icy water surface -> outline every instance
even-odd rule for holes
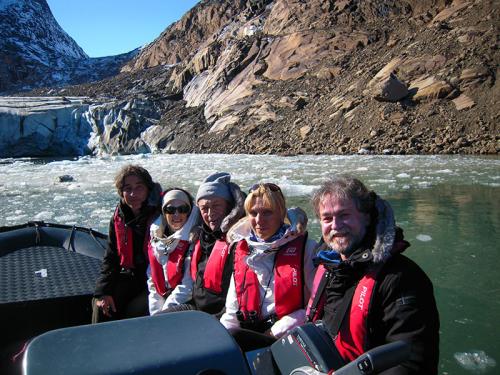
[[[441,351],[440,374],[493,374],[499,372],[497,363],[500,359],[500,304],[498,297],[500,291],[499,262],[500,238],[500,159],[496,157],[394,156],[305,156],[289,157],[234,155],[140,155],[53,161],[34,159],[0,159],[0,226],[20,224],[32,220],[42,220],[90,227],[105,232],[117,200],[113,182],[114,173],[126,163],[136,163],[146,167],[163,187],[176,186],[186,188],[193,193],[206,175],[218,171],[231,172],[234,180],[246,190],[257,181],[275,182],[282,187],[290,205],[301,205],[310,215],[309,230],[312,238],[319,238],[319,227],[308,201],[311,192],[327,176],[337,173],[350,173],[360,178],[393,205],[398,223],[404,229],[406,238],[413,245],[404,253],[418,262],[433,280],[441,319]],[[71,175],[75,181],[64,183],[57,182],[60,175]]]

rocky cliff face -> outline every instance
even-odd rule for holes
[[[199,46],[215,33],[217,33],[237,15],[246,9],[246,2],[241,0],[233,1],[202,1],[194,8],[189,11],[177,22],[168,27],[157,39],[144,48],[144,49],[138,57],[123,67],[121,71],[135,71],[160,65],[172,64],[176,64],[180,63],[190,56]]]
[[[500,18],[498,4],[492,0],[408,0],[404,1],[360,0],[266,0],[226,1],[207,0],[201,2],[127,65],[118,76],[94,84],[65,88],[65,95],[110,96],[124,99],[137,98],[153,101],[162,114],[153,128],[143,130],[140,135],[127,134],[128,139],[147,139],[154,150],[174,152],[276,153],[283,154],[312,153],[484,153],[497,154],[500,150],[498,135],[498,28]],[[119,144],[110,151],[126,152]],[[45,95],[49,89],[35,92]]]
[[[138,50],[112,57],[96,58],[89,58],[73,39],[64,32],[54,18],[45,0],[0,0],[0,93],[5,93],[39,87],[61,86],[99,80],[118,73],[120,68],[137,54]]]

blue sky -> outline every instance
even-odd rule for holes
[[[108,56],[128,52],[152,41],[157,37],[172,23],[179,19],[199,1],[196,0],[59,0],[46,0],[55,18],[59,24],[83,49],[91,57],[97,57]]]

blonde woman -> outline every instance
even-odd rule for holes
[[[221,319],[221,323],[230,330],[242,348],[249,351],[259,345],[259,336],[241,332],[247,330],[261,333],[262,343],[266,344],[281,336],[287,331],[305,322],[305,307],[310,295],[315,270],[312,260],[316,243],[307,239],[307,233],[297,229],[288,219],[285,198],[279,186],[269,183],[262,183],[253,186],[245,201],[246,216],[229,231],[230,240],[236,244],[234,248],[234,269],[226,301],[226,310]]]

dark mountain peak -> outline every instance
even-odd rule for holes
[[[0,42],[3,52],[16,52],[27,61],[30,59],[36,60],[45,65],[53,62],[54,58],[59,60],[58,63],[63,64],[68,60],[78,60],[88,58],[84,51],[77,44],[59,25],[53,16],[45,0],[23,0],[13,2],[9,0],[0,0],[0,12],[2,20],[0,26],[0,33],[1,37]]]
[[[138,52],[123,54],[116,58],[108,58],[90,59],[79,45],[63,30],[53,16],[46,0],[0,0],[0,92],[15,91],[47,86],[58,86],[76,83],[81,83],[100,79],[117,73],[121,65]]]

